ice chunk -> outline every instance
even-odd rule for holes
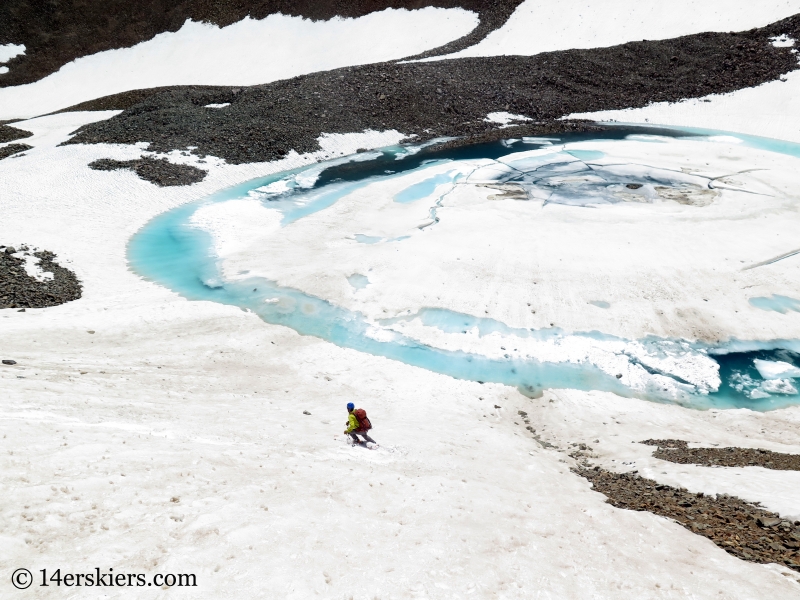
[[[211,103],[213,104],[208,104],[203,107],[207,108],[211,108],[218,109],[230,106],[230,103]]]
[[[793,395],[798,393],[797,389],[793,386],[791,381],[787,379],[777,379],[773,380],[765,381],[760,387],[761,390],[768,393],[773,393],[789,395]]]
[[[790,378],[796,378],[800,377],[800,369],[789,363],[781,361],[769,361],[754,359],[754,365],[763,379],[770,380],[776,380]]]

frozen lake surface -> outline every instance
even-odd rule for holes
[[[504,228],[483,226],[474,197],[491,204],[492,216],[503,216],[506,203],[525,203],[525,210],[556,211],[569,223],[612,208],[668,211],[668,218],[694,219],[692,211],[714,210],[725,203],[725,194],[775,198],[775,190],[765,189],[763,181],[746,180],[748,173],[764,170],[737,160],[728,172],[718,173],[651,160],[622,159],[618,153],[632,144],[674,154],[688,143],[701,155],[710,147],[782,155],[786,161],[800,156],[796,145],[715,132],[621,129],[598,136],[570,136],[560,140],[522,139],[452,151],[428,152],[398,146],[251,181],[160,215],[138,232],[129,245],[129,262],[135,271],[193,300],[206,300],[235,305],[258,314],[262,319],[342,346],[462,379],[510,385],[533,397],[550,388],[608,391],[623,395],[693,407],[773,409],[800,402],[792,369],[779,378],[764,378],[765,364],[783,364],[800,369],[800,342],[795,337],[738,339],[735,330],[715,341],[647,333],[633,338],[607,332],[601,323],[587,330],[556,326],[520,326],[441,300],[398,310],[379,296],[392,293],[380,285],[404,271],[421,272],[441,258],[436,253],[423,255],[415,244],[434,239],[454,225],[471,249],[504,245]],[[331,210],[368,214],[379,202],[386,203],[385,213],[373,216],[373,230],[347,232],[327,224],[324,234],[335,247],[363,253],[365,263],[342,277],[350,291],[346,303],[311,286],[294,285],[261,272],[264,267],[235,269],[233,265],[254,261],[254,254],[237,242],[243,229],[263,242],[285,236],[277,252],[283,261],[302,254],[315,234],[303,234],[303,225]],[[491,274],[506,268],[503,251],[483,266],[490,275],[461,278],[455,287],[465,298],[482,293],[481,286],[491,285]],[[750,298],[751,307],[781,314],[798,309],[790,297]],[[613,312],[620,304],[610,299],[584,301],[582,316]],[[308,272],[329,278],[337,258],[317,255]],[[400,257],[392,268],[369,267],[371,248]],[[536,261],[521,258],[517,278],[536,278]],[[261,211],[265,219],[248,227],[243,212]],[[530,235],[536,235],[536,214],[529,212]],[[607,236],[623,235],[610,222],[604,231]],[[343,206],[360,194],[365,199],[359,206]],[[457,209],[473,220],[455,223]],[[515,227],[526,227],[524,218],[516,220]],[[443,214],[450,220],[441,232]]]

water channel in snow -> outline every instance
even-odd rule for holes
[[[404,147],[387,148],[250,181],[157,216],[131,239],[127,253],[132,270],[193,300],[205,300],[233,305],[252,311],[265,321],[348,348],[394,360],[461,379],[510,385],[533,397],[548,388],[598,390],[698,408],[747,408],[766,411],[800,402],[800,340],[732,341],[717,346],[676,339],[649,338],[629,340],[597,332],[566,332],[554,327],[536,330],[510,327],[493,319],[464,314],[436,306],[384,319],[371,319],[321,298],[245,274],[231,281],[222,276],[211,235],[192,220],[200,208],[244,198],[255,199],[280,213],[281,228],[329,207],[355,190],[379,181],[452,163],[453,169],[423,179],[393,196],[398,204],[430,198],[430,219],[419,228],[436,226],[440,201],[458,185],[469,184],[491,188],[504,197],[577,207],[594,207],[621,202],[651,202],[665,200],[706,207],[718,193],[713,181],[699,175],[632,164],[591,164],[603,156],[603,152],[563,149],[565,142],[598,140],[613,141],[639,136],[691,137],[722,135],[709,131],[620,128],[609,132],[566,136],[560,139],[527,138],[443,151]],[[446,336],[498,334],[505,342],[500,352],[487,354],[437,346],[415,334],[420,328]],[[737,137],[753,147],[800,157],[798,145],[743,136]],[[766,310],[798,310],[792,298],[754,298],[751,305]],[[358,233],[354,241],[364,244],[390,243],[401,245],[408,235],[389,239]],[[369,274],[354,273],[347,278],[356,293],[370,285]],[[597,299],[588,310],[609,309],[610,303]]]

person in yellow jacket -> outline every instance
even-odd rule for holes
[[[355,407],[353,403],[347,403],[348,417],[348,421],[346,424],[347,429],[343,432],[350,435],[355,443],[361,443],[358,437],[359,434],[363,437],[365,442],[377,443],[368,434],[366,429],[363,428],[354,414]]]

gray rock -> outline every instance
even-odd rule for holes
[[[773,527],[778,525],[782,522],[780,518],[758,517],[757,520],[758,525],[765,528]]]

